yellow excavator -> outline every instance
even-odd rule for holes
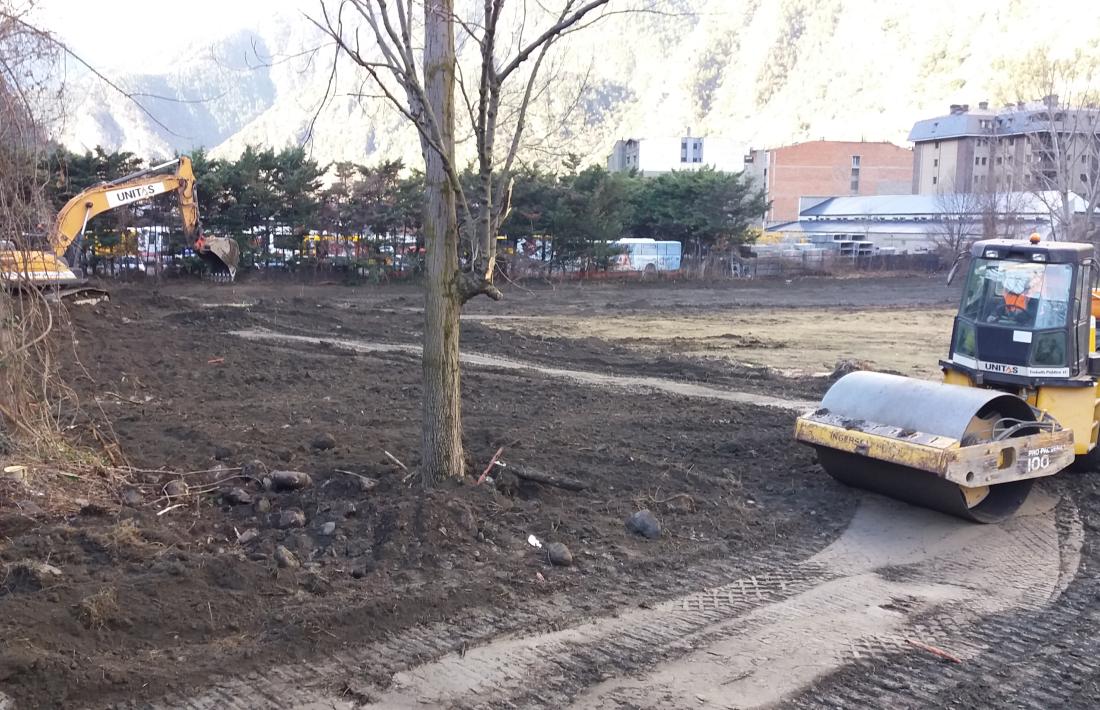
[[[994,239],[975,242],[969,252],[970,264],[947,358],[940,361],[944,382],[938,383],[867,371],[847,374],[829,388],[818,409],[797,419],[794,438],[815,448],[822,468],[839,481],[983,524],[1000,521],[1013,515],[1026,498],[1035,479],[1060,472],[1075,463],[1093,469],[1100,458],[1097,442],[1100,418],[1097,379],[1100,374],[1100,356],[1096,351],[1096,316],[1100,311],[1100,293],[1093,292],[1100,269],[1091,243],[1043,242],[1035,233],[1027,240]]]
[[[42,290],[55,299],[102,291],[91,287],[70,266],[79,253],[79,244],[89,220],[98,214],[126,205],[146,200],[161,194],[174,192],[178,197],[185,237],[200,257],[209,264],[215,280],[232,281],[235,277],[240,257],[239,246],[231,238],[206,236],[202,234],[193,168],[189,156],[180,157],[118,179],[90,187],[69,200],[59,212],[46,238],[49,249],[21,244],[0,243],[0,284],[9,289],[33,288]]]

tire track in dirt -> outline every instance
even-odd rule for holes
[[[687,655],[635,678],[616,678],[580,694],[574,708],[755,707],[771,705],[835,669],[855,661],[880,665],[884,657],[912,647],[908,639],[945,647],[965,661],[991,649],[990,639],[969,632],[987,615],[1011,610],[1015,615],[1042,608],[1055,601],[1079,566],[1082,532],[1079,521],[1060,531],[1055,521],[1053,500],[1036,494],[1022,515],[996,528],[961,524],[942,517],[869,497],[848,530],[837,542],[810,560],[841,575],[788,602],[769,606],[714,632]],[[839,706],[892,706],[863,695],[863,703],[838,702]],[[820,706],[821,697],[808,704]]]
[[[1037,494],[1020,516],[1001,526],[976,526],[869,495],[846,533],[827,549],[801,563],[698,592],[646,609],[635,609],[550,634],[499,639],[464,655],[453,654],[396,675],[392,686],[365,708],[451,708],[531,707],[621,708],[752,707],[773,704],[844,664],[904,648],[911,636],[934,644],[948,638],[948,633],[996,611],[1042,608],[1060,593],[1063,566],[1075,572],[1080,548],[1080,525],[1062,540],[1053,513],[1055,501]],[[985,650],[980,640],[972,644],[954,644],[953,652],[967,659]]]
[[[469,365],[517,371],[532,371],[546,376],[592,386],[621,388],[633,391],[658,391],[682,396],[707,398],[801,412],[814,409],[819,405],[815,401],[791,399],[717,388],[658,377],[616,375],[541,366],[527,362],[483,354],[464,352],[460,354],[460,362]],[[230,330],[231,335],[251,340],[260,340],[303,343],[332,346],[363,353],[396,353],[419,356],[423,350],[419,345],[387,343],[289,334],[263,329]]]
[[[999,526],[977,526],[875,496],[866,497],[848,530],[829,547],[804,560],[755,560],[759,572],[735,575],[720,565],[699,567],[690,581],[698,590],[646,608],[636,608],[547,633],[494,635],[494,620],[484,616],[458,629],[442,623],[421,628],[382,644],[346,652],[334,658],[224,682],[213,688],[168,702],[164,707],[213,708],[484,708],[511,707],[604,709],[613,708],[757,707],[785,701],[829,673],[847,665],[878,667],[911,649],[908,638],[944,647],[967,662],[997,648],[1000,638],[979,632],[982,619],[999,614],[1022,619],[1054,602],[1078,570],[1083,534],[1073,503],[1036,492],[1017,517]],[[797,696],[804,706],[818,706],[828,698],[843,706],[878,705],[878,693],[840,683],[829,693]],[[379,666],[395,666],[392,682],[382,688],[347,680]],[[517,610],[512,629],[537,626],[538,611]]]
[[[359,708],[381,693],[380,687],[371,684],[366,677],[392,676],[437,659],[473,657],[476,648],[502,638],[518,637],[544,627],[570,605],[568,597],[556,596],[548,600],[531,600],[503,615],[490,609],[474,609],[462,618],[415,627],[390,638],[349,649],[335,655],[243,675],[233,675],[231,670],[205,688],[182,689],[149,708],[190,708],[196,710],[246,710],[272,708],[341,709]],[[696,566],[684,582],[685,589],[697,585],[705,591],[676,598],[676,607],[686,615],[698,617],[700,623],[732,607],[745,608],[765,603],[775,593],[784,594],[789,583],[787,576],[768,576],[768,568],[793,569],[800,558],[812,552],[814,542],[808,539],[779,552],[742,561],[739,565],[716,561]],[[729,593],[715,591],[732,580],[756,580],[756,588],[749,581]],[[639,598],[656,597],[662,591],[648,588],[642,581],[634,591]]]
[[[913,649],[895,649],[891,655],[860,660],[840,672],[827,677],[790,700],[791,708],[841,707],[1017,707],[1037,710],[1055,707],[1096,707],[1100,694],[1100,640],[1095,631],[1100,620],[1095,601],[1100,592],[1100,579],[1086,572],[1087,559],[1081,563],[1082,574],[1077,575],[1071,565],[1063,564],[1058,584],[1058,603],[1031,609],[1013,610],[990,615],[963,631],[958,628],[936,628],[946,647],[965,639],[980,652],[968,657],[965,665],[944,664]],[[1081,544],[1082,524],[1075,506],[1059,506],[1058,525],[1062,539]],[[1082,545],[1087,554],[1091,539]]]

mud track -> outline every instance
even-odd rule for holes
[[[588,386],[621,388],[633,391],[650,391],[689,397],[698,397],[784,409],[801,413],[817,407],[817,401],[791,399],[711,387],[666,378],[614,375],[578,370],[546,367],[503,357],[464,352],[460,356],[460,362],[469,365],[513,371],[518,370]],[[356,352],[398,353],[420,356],[421,346],[412,345],[375,343],[359,340],[313,337],[274,332],[268,330],[255,329],[232,331],[234,335],[250,340],[320,344],[328,345]]]
[[[802,561],[758,561],[756,573],[718,581],[713,567],[696,570],[698,591],[541,635],[510,634],[395,673],[388,688],[357,686],[352,699],[317,688],[318,680],[344,674],[374,659],[420,655],[451,634],[441,629],[437,637],[416,636],[278,676],[260,676],[187,698],[187,708],[281,707],[264,698],[303,708],[636,708],[742,708],[767,706],[789,699],[827,674],[851,665],[869,669],[914,653],[913,641],[944,648],[966,664],[987,656],[1006,657],[1000,638],[983,630],[983,621],[998,614],[1018,618],[1041,614],[1056,603],[1078,571],[1084,533],[1075,504],[1040,493],[1033,495],[1020,515],[1003,526],[974,526],[868,495],[846,532],[828,548]],[[829,700],[883,706],[884,690],[805,695],[796,702],[812,708]]]

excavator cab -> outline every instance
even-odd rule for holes
[[[797,419],[794,438],[815,448],[823,469],[839,481],[977,522],[996,522],[1012,515],[1026,499],[1035,478],[1056,474],[1081,457],[1095,457],[1100,413],[1097,386],[1100,362],[1096,359],[1092,285],[1098,271],[1092,244],[1041,241],[1035,234],[1030,240],[983,240],[972,245],[969,271],[954,324],[948,357],[941,361],[943,384],[872,372],[855,372],[840,379],[828,390],[818,409]]]

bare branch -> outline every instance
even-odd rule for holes
[[[607,4],[610,0],[591,0],[589,2],[566,17],[560,20],[541,34],[533,41],[520,50],[515,57],[504,66],[498,73],[499,81],[503,82],[507,77],[545,43],[552,41],[563,32],[579,22],[592,11]]]

